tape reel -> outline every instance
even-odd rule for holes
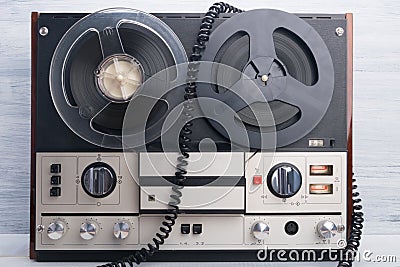
[[[210,86],[197,92],[198,96],[215,98],[226,103],[236,111],[236,119],[244,123],[250,142],[251,147],[265,149],[259,141],[258,135],[272,133],[276,130],[276,147],[281,147],[291,144],[308,134],[321,120],[329,107],[334,88],[334,71],[331,56],[324,42],[317,32],[305,21],[292,14],[276,10],[263,9],[250,11],[236,15],[224,22],[212,32],[203,57],[204,60],[226,64],[237,69],[244,75],[233,77],[216,68],[212,70],[214,79],[231,81],[231,86],[224,88]],[[253,92],[247,90],[245,80],[247,76],[255,82],[267,101],[263,102],[252,96]],[[216,123],[210,120],[210,124],[223,135],[225,134]],[[267,116],[261,115],[270,108],[273,114],[274,120]],[[245,94],[249,96],[244,100],[237,96]],[[261,120],[255,120],[255,113],[259,114],[258,118],[266,118]],[[238,130],[241,124],[237,124]]]
[[[119,149],[123,148],[122,135],[135,137],[146,123],[146,143],[159,137],[162,123],[169,111],[182,101],[183,92],[171,91],[155,101],[151,94],[140,94],[141,85],[150,77],[160,72],[173,77],[161,77],[157,82],[157,88],[167,87],[172,79],[182,77],[175,71],[162,72],[162,70],[187,62],[186,53],[179,39],[171,29],[159,19],[147,13],[130,9],[107,9],[86,16],[70,28],[60,41],[53,55],[50,71],[50,90],[55,107],[63,120],[73,132],[85,140],[98,146]],[[253,10],[232,17],[224,22],[212,32],[202,60],[219,63],[210,69],[214,80],[207,85],[201,85],[197,93],[198,97],[215,99],[224,102],[235,111],[233,120],[238,133],[244,127],[249,138],[251,148],[270,149],[261,144],[261,140],[276,138],[276,147],[286,146],[305,136],[317,125],[327,111],[334,90],[334,74],[331,56],[322,38],[308,23],[294,15],[276,10]],[[221,135],[230,140],[226,132],[217,122],[225,120],[223,112],[208,121]],[[246,80],[251,79],[262,93],[262,99],[247,86]],[[129,124],[123,125],[128,105],[133,102],[136,112],[130,112]],[[143,113],[156,101],[153,110],[144,120]],[[222,65],[233,67],[239,72],[226,71]],[[204,103],[201,108],[205,114],[209,107]]]
[[[127,106],[143,82],[154,74],[173,65],[187,62],[187,57],[184,49],[179,39],[171,29],[159,19],[149,14],[131,9],[107,9],[89,15],[81,19],[68,30],[58,44],[52,57],[49,80],[52,99],[55,106],[64,123],[76,134],[85,140],[98,146],[118,149],[122,149],[122,126]],[[162,110],[168,109],[168,103],[160,100],[154,112],[149,116],[148,126],[161,119]],[[145,101],[136,99],[137,105],[145,105]],[[166,80],[172,79],[166,76]]]

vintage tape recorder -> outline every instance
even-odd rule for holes
[[[352,14],[292,14],[272,9],[241,10],[224,3],[216,3],[204,14],[165,13],[149,14],[137,10],[120,8],[102,10],[91,14],[53,13],[32,13],[32,146],[31,177],[31,257],[40,261],[118,261],[104,266],[126,266],[146,260],[163,261],[258,261],[262,250],[311,251],[328,260],[321,252],[325,250],[347,251],[357,247],[361,226],[360,213],[354,213],[352,186]],[[279,260],[273,255],[266,260]]]

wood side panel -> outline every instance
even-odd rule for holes
[[[35,244],[35,239],[36,225],[35,219],[36,209],[35,205],[36,191],[36,155],[35,151],[36,129],[36,107],[37,65],[37,34],[38,28],[37,24],[39,16],[39,12],[32,12],[31,15],[31,155],[30,178],[30,241],[30,252],[29,254],[31,259],[36,259]]]
[[[352,215],[353,210],[352,191],[353,167],[353,130],[352,126],[353,120],[352,121],[353,111],[353,13],[346,13],[347,25],[346,34],[347,32],[347,135],[348,133],[347,140],[348,144],[347,145],[348,149],[347,158],[347,163],[348,167],[347,171],[348,175],[348,216],[347,220],[348,228],[346,229],[351,229]]]

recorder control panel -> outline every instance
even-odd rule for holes
[[[228,215],[224,216],[208,215],[181,215],[170,237],[165,244],[167,249],[220,249],[224,248],[239,249],[252,249],[265,246],[281,249],[311,248],[330,248],[335,249],[342,248],[345,244],[344,240],[346,239],[343,217],[339,215],[323,216],[300,215],[294,216],[262,216]],[[116,246],[120,249],[127,250],[136,249],[147,244],[154,234],[154,229],[163,219],[161,215],[123,216],[42,216],[38,226],[37,244],[41,249],[78,250],[84,248],[93,248],[108,250]]]
[[[202,161],[190,165],[188,177],[192,180],[197,179],[197,184],[208,177],[222,181],[211,185],[188,185],[183,189],[182,208],[188,211],[179,216],[173,230],[162,249],[252,249],[262,247],[289,249],[326,248],[338,249],[345,246],[346,232],[346,198],[344,189],[346,185],[346,153],[333,152],[329,153],[310,152],[306,153],[249,153],[235,152],[218,154],[208,153],[192,153],[191,157]],[[176,163],[168,161],[177,157],[160,153],[137,154],[109,153],[40,153],[37,157],[37,216],[36,247],[42,250],[75,250],[92,248],[107,250],[117,247],[121,250],[138,249],[150,241],[163,218],[162,212],[167,206],[164,200],[171,187],[159,183],[162,172],[156,177],[157,167],[164,171]],[[153,170],[140,171],[140,166],[152,165]],[[52,188],[60,188],[60,194],[56,196],[51,194]],[[233,184],[224,180],[234,177],[240,181]],[[55,186],[53,176],[59,177]],[[202,199],[207,201],[196,205]],[[209,194],[204,199],[201,194]],[[209,197],[216,198],[210,202]]]

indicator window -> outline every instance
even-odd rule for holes
[[[313,176],[318,176],[322,175],[331,176],[333,175],[333,165],[310,165],[310,175]]]
[[[324,144],[324,140],[322,139],[309,139],[309,147],[322,147],[326,146]]]
[[[310,184],[309,188],[310,194],[333,194],[333,185],[331,184]]]

